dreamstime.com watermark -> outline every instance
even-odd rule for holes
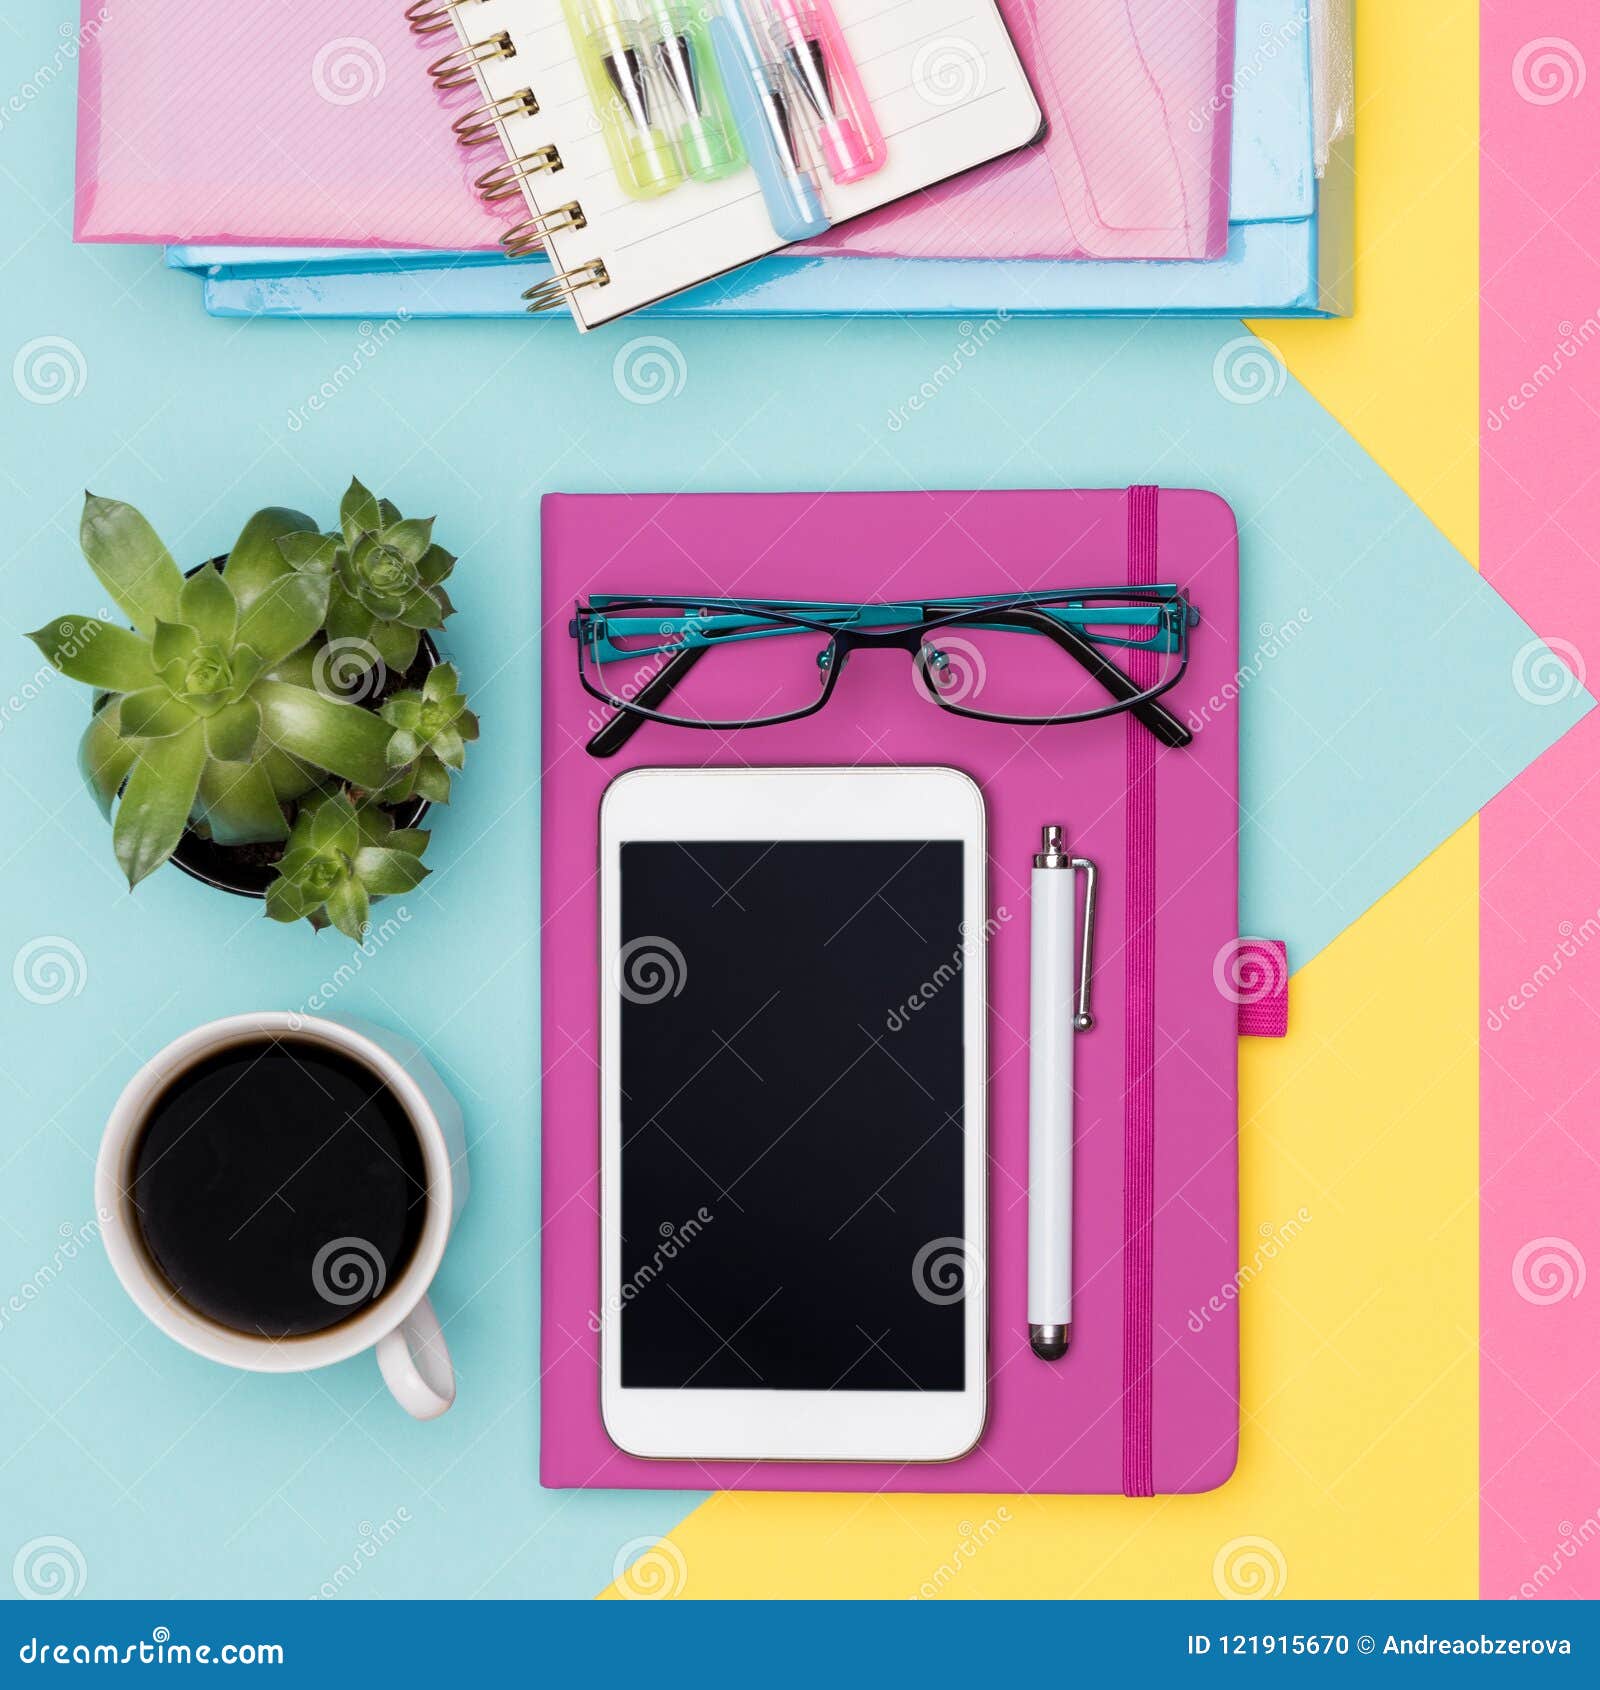
[[[976,1526],[970,1521],[963,1521],[958,1528],[959,1540],[947,1558],[918,1587],[915,1599],[931,1600],[943,1595],[983,1549],[993,1542],[1005,1525],[1010,1524],[1014,1517],[1005,1504],[996,1507],[995,1514]]]
[[[1561,1577],[1572,1562],[1586,1549],[1600,1538],[1600,1506],[1596,1508],[1576,1523],[1564,1519],[1557,1527],[1558,1542],[1552,1551],[1519,1586],[1513,1599],[1534,1599],[1542,1596],[1547,1587]]]
[[[13,958],[12,983],[19,996],[36,1006],[52,1006],[80,996],[86,987],[89,974],[87,960],[82,950],[72,939],[62,935],[48,934],[33,938],[20,947]]]
[[[1510,1270],[1513,1287],[1523,1300],[1537,1307],[1551,1306],[1581,1297],[1586,1284],[1587,1266],[1582,1251],[1574,1241],[1560,1236],[1543,1236],[1528,1241],[1515,1253]]]
[[[1213,1318],[1225,1312],[1238,1298],[1244,1289],[1258,1277],[1271,1262],[1275,1261],[1294,1240],[1300,1237],[1313,1218],[1310,1210],[1302,1205],[1290,1220],[1276,1227],[1269,1223],[1261,1223],[1260,1234],[1262,1240],[1230,1281],[1198,1308],[1191,1309],[1186,1324],[1191,1332],[1199,1335]]]
[[[12,367],[13,386],[20,397],[35,406],[52,406],[79,396],[86,390],[89,377],[88,361],[82,349],[70,337],[47,335],[27,341],[15,354]]]
[[[986,1262],[981,1253],[966,1239],[952,1236],[931,1239],[917,1250],[911,1266],[911,1281],[916,1294],[933,1307],[944,1307],[982,1296],[987,1280]]]
[[[387,1262],[381,1250],[369,1240],[355,1235],[345,1235],[331,1239],[320,1247],[314,1256],[311,1272],[313,1287],[322,1300],[335,1307],[347,1309],[376,1300],[383,1293],[387,1280]]]
[[[25,1665],[120,1665],[143,1664],[168,1665],[212,1664],[235,1665],[284,1665],[285,1656],[282,1644],[232,1641],[221,1644],[172,1642],[170,1628],[158,1624],[147,1638],[136,1642],[54,1643],[34,1636],[18,1648],[18,1660]]]
[[[685,390],[688,380],[687,359],[678,345],[667,337],[651,335],[633,339],[620,348],[613,361],[613,383],[619,395],[630,403],[639,406],[651,406],[677,397]]]
[[[694,612],[664,611],[658,634],[661,648],[640,653],[640,662],[631,674],[619,681],[609,672],[615,664],[596,665],[601,674],[598,682],[611,702],[594,704],[586,718],[585,731],[590,737],[609,724],[620,709],[634,702],[644,691],[684,649],[691,646],[704,628],[713,621],[716,613],[708,608]],[[670,714],[672,707],[669,700],[658,706]]]
[[[1579,322],[1564,320],[1557,325],[1555,345],[1518,386],[1485,415],[1485,429],[1491,433],[1500,433],[1518,416],[1531,407],[1600,337],[1600,306]]]
[[[383,351],[410,320],[410,310],[402,309],[392,317],[376,325],[370,321],[362,321],[357,325],[358,340],[352,352],[316,390],[286,415],[286,427],[291,434],[297,434],[326,409]]]
[[[317,692],[340,703],[365,703],[369,700],[380,700],[389,679],[389,671],[378,649],[371,641],[358,636],[343,636],[330,639],[317,651],[312,664],[312,685]]]
[[[77,26],[64,21],[57,26],[61,41],[51,59],[36,66],[32,73],[0,103],[0,130],[27,111],[31,105],[65,75],[78,58],[83,48],[96,40],[111,16],[111,8],[103,6]]]
[[[681,995],[687,985],[689,964],[681,948],[670,939],[659,935],[642,935],[621,947],[616,960],[615,971],[617,990],[627,1002],[640,1006],[650,1006]]]
[[[311,81],[320,98],[331,105],[348,106],[376,99],[387,85],[388,69],[383,53],[373,42],[362,37],[347,36],[329,41],[318,50],[311,64]]]
[[[18,689],[0,702],[0,732],[21,716],[27,707],[43,695],[61,673],[58,661],[42,662],[22,683]],[[61,641],[58,654],[62,658],[74,658],[82,653],[99,633],[104,622],[109,621],[111,613],[105,606],[96,613],[96,618],[64,619],[58,624],[57,633]]]
[[[1265,21],[1260,25],[1255,46],[1246,58],[1242,42],[1235,54],[1235,69],[1233,77],[1205,103],[1190,110],[1186,123],[1191,133],[1201,135],[1213,121],[1229,109],[1234,103],[1274,62],[1286,50],[1296,45],[1304,36],[1310,24],[1310,7],[1304,4],[1289,17],[1275,24]]]
[[[379,1525],[363,1520],[358,1527],[358,1540],[350,1554],[319,1587],[313,1599],[331,1600],[342,1596],[361,1573],[415,1518],[406,1506],[400,1506]]]
[[[1600,934],[1600,908],[1577,924],[1570,920],[1561,921],[1557,929],[1557,942],[1547,957],[1504,998],[1489,1011],[1485,1019],[1485,1030],[1491,1033],[1501,1032],[1513,1018],[1529,1007]]]
[[[1009,312],[1002,310],[977,325],[964,321],[958,325],[958,343],[950,355],[915,392],[889,413],[885,424],[892,435],[902,432],[912,419],[927,409],[999,333],[1009,320]]]
[[[1551,106],[1581,96],[1587,84],[1587,63],[1579,47],[1567,37],[1541,36],[1526,42],[1514,56],[1511,69],[1512,84],[1521,99],[1534,106]]]
[[[1513,659],[1511,674],[1513,689],[1524,702],[1542,708],[1562,705],[1587,684],[1587,667],[1582,652],[1570,641],[1553,636],[1548,639],[1534,638],[1523,645]]]
[[[1214,1558],[1212,1571],[1214,1587],[1223,1598],[1231,1600],[1261,1600],[1281,1597],[1287,1582],[1288,1572],[1286,1559],[1280,1547],[1270,1539],[1260,1536],[1241,1536],[1221,1545]]]
[[[1214,357],[1212,370],[1213,384],[1219,396],[1235,406],[1252,406],[1277,397],[1285,391],[1288,378],[1286,359],[1275,343],[1257,335],[1246,335],[1232,339],[1219,348]]]
[[[1259,678],[1263,671],[1296,640],[1313,619],[1311,611],[1302,606],[1294,617],[1277,626],[1264,621],[1259,627],[1259,642],[1250,656],[1239,668],[1233,677],[1200,706],[1189,713],[1188,726],[1197,733],[1210,721],[1232,706],[1251,682]]]
[[[13,1586],[23,1600],[70,1600],[83,1593],[88,1577],[87,1561],[78,1545],[65,1537],[51,1535],[34,1538],[21,1545],[12,1559]]]
[[[366,964],[400,933],[412,918],[408,907],[401,905],[385,917],[381,924],[369,923],[365,936],[343,963],[318,985],[297,1010],[289,1014],[290,1031],[299,1031],[306,1017],[317,1015],[360,975]]]
[[[986,919],[977,937],[973,936],[966,921],[960,925],[961,942],[948,961],[940,964],[929,977],[914,990],[905,1002],[890,1011],[886,1019],[886,1030],[891,1033],[899,1033],[909,1026],[912,1017],[964,974],[966,966],[1013,916],[1006,906],[1000,906],[994,915]]]
[[[612,1317],[619,1316],[624,1308],[642,1294],[703,1232],[714,1221],[714,1214],[702,1205],[691,1218],[680,1224],[662,1221],[658,1230],[659,1241],[648,1260],[639,1266],[622,1285],[618,1293],[605,1302],[604,1313]],[[590,1332],[597,1334],[602,1330],[602,1312],[591,1311],[588,1321]]]
[[[682,1551],[672,1539],[643,1537],[629,1540],[619,1548],[613,1562],[613,1581],[622,1598],[656,1600],[676,1598],[684,1592],[688,1578],[688,1566]]]
[[[75,1226],[69,1222],[62,1222],[58,1229],[58,1242],[49,1257],[0,1302],[0,1333],[42,1298],[64,1271],[99,1238],[102,1227],[111,1219],[110,1212],[100,1209],[94,1218]]]
[[[912,63],[911,86],[922,100],[935,108],[946,109],[971,102],[983,93],[988,81],[988,61],[981,49],[964,37],[945,35],[926,41],[919,49]]]

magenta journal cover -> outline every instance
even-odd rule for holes
[[[124,8],[83,0],[75,232],[78,241],[489,250],[529,211],[517,197],[485,206],[472,185],[500,156],[499,146],[457,147],[451,122],[483,99],[476,85],[436,95],[426,67],[456,43],[454,33],[411,34],[404,0],[349,0],[337,8],[295,0],[230,8],[223,17],[185,0],[146,0]],[[1207,258],[1226,251],[1232,124],[1223,91],[1233,62],[1233,0],[999,0],[1001,11],[1050,124],[1044,141],[828,232],[817,251],[933,258]],[[994,93],[973,83],[986,74],[958,29],[934,29],[913,60],[913,81],[931,116],[959,100]],[[475,37],[529,23],[529,0],[472,0],[459,15]],[[538,40],[559,43],[561,31],[544,28]]]
[[[1206,704],[1226,695],[1238,665],[1238,534],[1230,507],[1206,491],[1134,490],[859,494],[549,496],[542,513],[542,1163],[541,1480],[547,1487],[1154,1494],[1209,1490],[1232,1473],[1238,1440],[1237,1223],[1237,713]],[[975,1451],[938,1465],[655,1462],[625,1456],[607,1439],[599,1409],[598,811],[605,787],[629,767],[740,765],[943,765],[968,773],[984,793],[989,837],[989,1239],[983,1277],[989,1312],[989,1418]],[[581,688],[569,625],[575,601],[591,593],[719,594],[848,601],[1118,585],[1180,584],[1200,611],[1187,674],[1165,703],[1198,730],[1188,749],[1166,749],[1126,717],[1034,730],[953,718],[918,697],[904,664],[855,663],[825,712],[778,727],[717,736],[647,723],[617,758],[596,760],[583,747],[606,712]],[[1075,1300],[1072,1350],[1057,1364],[1033,1357],[1026,1320],[1029,965],[1028,878],[1042,823],[1056,819],[1102,871],[1094,1030],[1077,1039]]]

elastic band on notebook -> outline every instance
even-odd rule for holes
[[[1155,1178],[1154,1057],[1155,1049],[1156,741],[1131,715],[1126,718],[1126,988],[1124,1168],[1123,1489],[1128,1496],[1153,1496],[1153,1310]],[[1157,487],[1137,486],[1128,493],[1128,579],[1131,587],[1151,586],[1157,581]],[[1134,650],[1129,673],[1140,689],[1157,684],[1157,654]]]

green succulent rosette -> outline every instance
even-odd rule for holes
[[[431,670],[420,689],[398,693],[384,701],[379,714],[392,730],[386,753],[392,773],[380,796],[385,803],[399,803],[420,797],[435,803],[449,803],[451,775],[465,765],[466,745],[479,737],[479,724],[460,688],[455,666],[442,663]]]
[[[327,635],[331,641],[364,642],[391,674],[404,674],[415,660],[422,629],[440,629],[455,610],[443,585],[458,560],[432,539],[434,519],[406,519],[390,501],[377,499],[359,480],[353,480],[342,501],[339,533],[290,535],[281,543],[284,556],[296,570],[328,579]]]
[[[373,898],[411,892],[430,873],[421,860],[430,835],[424,830],[396,828],[392,817],[372,803],[355,804],[343,790],[328,793],[301,807],[275,880],[266,895],[267,916],[284,923],[308,919],[315,929],[331,925],[358,942],[367,935]]]

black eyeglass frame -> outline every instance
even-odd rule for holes
[[[981,603],[971,600],[887,627],[864,627],[806,616],[800,606],[753,599],[714,599],[661,596],[623,598],[606,595],[602,605],[578,604],[572,624],[580,684],[589,695],[619,714],[589,742],[595,756],[614,755],[644,721],[719,734],[782,725],[818,714],[830,701],[847,659],[856,650],[899,649],[906,651],[929,699],[946,712],[971,720],[1023,727],[1067,726],[1132,713],[1164,744],[1177,748],[1192,742],[1192,731],[1157,702],[1182,681],[1190,659],[1188,632],[1200,617],[1182,590],[1098,588],[1027,594]],[[1014,716],[972,709],[941,695],[933,682],[925,636],[934,630],[963,628],[1016,630],[1048,637],[1112,694],[1112,701],[1097,709],[1050,716]],[[725,721],[691,720],[657,708],[716,643],[717,631],[710,623],[716,615],[741,616],[821,636],[829,645],[818,664],[824,681],[816,699],[803,708],[771,716]],[[715,607],[699,631],[700,643],[682,646],[632,698],[618,698],[590,680],[586,660],[592,624],[633,611],[677,611],[691,615]],[[1150,606],[1160,614],[1153,627],[1176,640],[1177,667],[1157,684],[1141,689],[1104,654],[1093,638],[1047,611],[1098,604]],[[1105,644],[1137,651],[1149,642],[1110,637]],[[749,631],[729,628],[729,636]]]

